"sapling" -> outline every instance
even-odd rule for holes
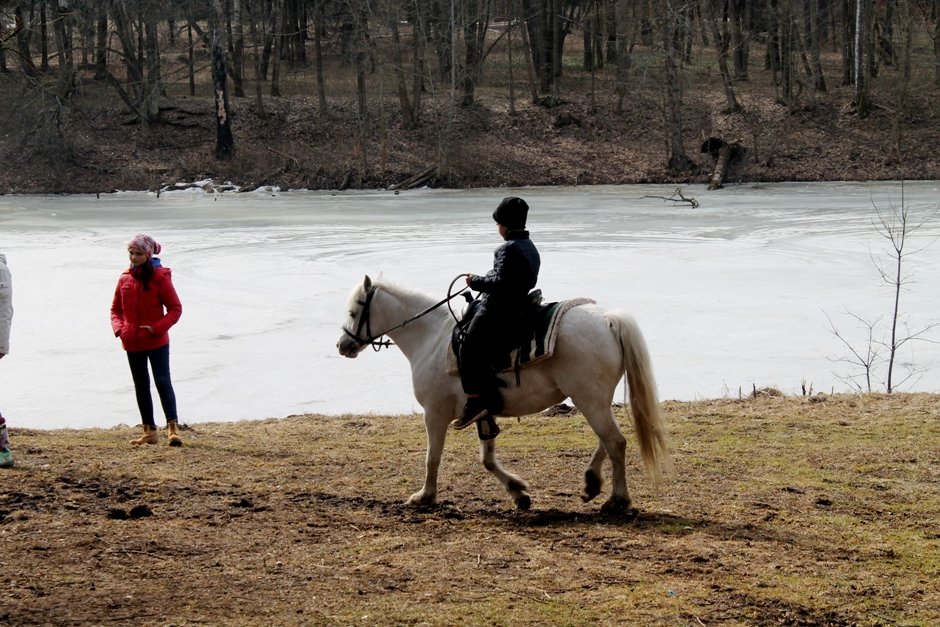
[[[904,195],[904,188],[902,182],[900,206],[890,205],[887,211],[874,204],[875,216],[871,221],[876,233],[888,243],[880,257],[870,250],[870,258],[880,278],[890,289],[892,301],[888,314],[869,320],[846,309],[845,314],[855,319],[866,330],[867,340],[861,344],[855,344],[844,336],[830,317],[826,314],[832,332],[848,350],[849,354],[830,359],[858,367],[859,371],[843,376],[835,375],[841,380],[861,392],[871,392],[875,367],[885,367],[884,384],[886,393],[890,393],[929,369],[929,364],[918,368],[912,360],[904,364],[897,363],[899,350],[906,345],[918,341],[938,343],[928,335],[940,322],[932,322],[917,328],[912,328],[901,306],[901,295],[914,280],[905,262],[911,256],[924,250],[937,240],[936,236],[917,248],[910,248],[914,236],[937,215],[937,208],[918,222],[913,222]],[[897,377],[897,367],[902,364],[905,370],[902,376]],[[887,318],[887,329],[883,329],[882,322]]]

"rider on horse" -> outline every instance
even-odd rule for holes
[[[503,198],[493,214],[499,233],[506,242],[495,250],[493,268],[484,276],[469,274],[465,281],[471,289],[482,293],[479,306],[466,332],[466,336],[460,350],[460,371],[463,388],[468,398],[462,415],[453,426],[461,430],[487,416],[495,416],[502,410],[503,402],[499,391],[494,364],[504,352],[508,352],[511,338],[521,326],[523,314],[529,301],[528,293],[536,286],[540,264],[540,256],[525,227],[528,209],[527,203],[519,197]]]

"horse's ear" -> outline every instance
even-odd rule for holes
[[[371,278],[367,275],[365,275],[363,283],[363,287],[364,291],[368,292],[371,288],[372,287],[372,283]]]

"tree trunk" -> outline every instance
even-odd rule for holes
[[[58,0],[52,0],[53,4],[54,28],[54,36],[58,61],[59,84],[57,92],[59,97],[63,99],[68,98],[71,93],[74,80],[74,76],[70,41],[66,31],[66,16]],[[42,10],[45,11],[45,3]]]
[[[750,4],[747,0],[728,0],[728,21],[730,28],[730,42],[734,73],[734,79],[738,81],[748,81],[748,69],[750,17],[751,13]]]
[[[551,60],[551,84],[552,106],[557,105],[560,99],[559,86],[559,79],[562,74],[562,55],[563,39],[561,36],[562,27],[561,20],[561,0],[548,0],[551,4]]]
[[[259,32],[259,21],[263,27],[264,20],[258,20],[256,15],[253,14],[250,4],[246,4],[246,8],[248,15],[247,21],[252,42],[252,51],[253,65],[255,77],[254,84],[254,92],[256,105],[259,117],[265,117],[266,114],[265,109],[262,85],[263,81],[262,60],[262,55],[260,50],[263,46],[265,38],[264,31]]]
[[[701,9],[702,20],[708,25],[715,48],[719,69],[722,79],[726,101],[725,113],[732,113],[739,110],[740,106],[736,99],[733,86],[733,82],[728,62],[730,34],[719,27],[718,7],[715,0],[704,0]]]
[[[667,13],[663,20],[663,41],[665,68],[666,112],[668,158],[666,163],[672,172],[688,171],[692,164],[685,152],[683,138],[682,107],[683,103],[679,62],[682,52],[679,26],[682,19],[682,10],[673,4],[673,0],[666,2]]]
[[[855,24],[854,15],[851,9],[852,5],[852,0],[843,0],[841,4],[842,14],[841,18],[842,34],[841,38],[842,44],[842,85],[846,86],[854,84],[855,49],[854,45],[855,29]]]
[[[454,63],[453,36],[452,32],[453,24],[450,16],[453,5],[453,0],[445,8],[440,0],[435,0],[432,4],[428,20],[431,26],[430,31],[433,44],[433,48],[436,53],[439,79],[444,83],[451,83]]]
[[[522,15],[516,15],[522,27],[520,31],[529,82],[531,98],[531,102],[536,105],[539,101],[539,96],[538,81],[535,63],[535,53],[528,28],[528,24]],[[526,0],[523,0],[523,8],[526,4]],[[516,6],[517,11],[520,7]]]
[[[159,119],[159,99],[161,91],[160,55],[157,36],[157,22],[155,11],[149,9],[144,16],[145,31],[146,74],[145,81],[143,106],[146,122],[152,122]]]
[[[40,47],[40,71],[45,74],[49,69],[48,34],[47,29],[48,19],[46,1],[44,0],[39,4],[39,21],[40,31],[39,35]],[[31,3],[31,14],[32,14],[34,3]],[[60,69],[62,64],[61,57],[59,61]],[[56,19],[54,29],[58,23],[58,19]]]
[[[827,91],[826,81],[821,63],[819,22],[818,7],[818,0],[805,0],[804,9],[806,16],[805,22],[807,30],[806,45],[809,55],[812,74],[813,86],[816,91],[823,92]]]
[[[553,93],[555,80],[555,65],[553,60],[554,40],[554,28],[555,20],[552,12],[555,0],[523,0],[523,13],[526,17],[527,33],[529,39],[534,69],[539,82],[539,92],[543,94]]]
[[[866,24],[867,4],[868,0],[857,0],[855,18],[855,42],[854,49],[855,65],[854,69],[855,89],[855,100],[858,116],[865,119],[870,111],[868,84],[865,70],[864,53],[866,46],[866,37],[868,30]]]
[[[318,0],[315,5],[314,38],[314,46],[316,57],[316,62],[317,94],[320,111],[323,113],[328,113],[328,107],[325,94],[325,85],[323,61],[323,52],[322,48],[321,35],[325,22],[325,13],[324,8],[325,0]]]
[[[392,40],[392,54],[403,129],[410,130],[414,128],[414,116],[412,110],[407,88],[405,70],[403,66],[403,60],[402,47],[399,29],[399,16],[395,7],[389,9],[389,23]]]
[[[934,9],[935,13],[934,18],[933,42],[934,58],[934,84],[940,88],[940,9],[935,4]]]
[[[794,74],[793,69],[793,43],[794,39],[791,0],[780,0],[777,4],[777,19],[779,30],[779,38],[780,98],[785,105],[791,110],[796,106],[796,100],[793,93]]]
[[[212,49],[212,73],[215,99],[216,121],[216,146],[215,155],[217,159],[224,160],[231,158],[235,152],[234,138],[232,130],[227,87],[227,70],[225,66],[225,57],[219,34],[219,30],[225,27],[223,23],[213,32]]]
[[[194,42],[192,25],[191,23],[187,25],[187,70],[189,90],[189,96],[195,96],[194,54]]]
[[[280,84],[280,72],[281,64],[284,54],[284,44],[285,36],[284,32],[285,16],[285,10],[284,6],[287,0],[276,0],[273,10],[275,14],[273,61],[271,68],[271,78],[270,95],[273,97],[281,97]]]
[[[7,63],[6,49],[3,44],[7,40],[6,25],[5,20],[0,20],[0,73],[8,73],[9,69]]]
[[[482,47],[489,24],[489,14],[480,0],[470,0],[465,7],[464,22],[464,64],[462,72],[462,91],[461,102],[462,106],[468,106],[474,103],[475,88],[480,72],[480,67],[482,60]]]
[[[18,54],[16,56],[21,68],[22,73],[27,76],[35,76],[38,72],[33,62],[29,42],[29,36],[30,30],[24,15],[22,5],[18,3],[14,7],[14,31]]]
[[[97,7],[96,32],[95,65],[95,80],[104,80],[107,72],[108,48],[107,49],[108,27],[107,12],[106,7]]]
[[[892,66],[895,64],[895,51],[893,39],[893,30],[895,15],[895,6],[896,0],[884,0],[885,13],[879,31],[878,46],[881,60],[885,65]]]
[[[632,53],[636,42],[639,21],[636,6],[632,0],[616,0],[614,26],[617,45],[615,54],[616,64],[616,74],[615,91],[618,97],[616,111],[621,114],[629,85],[630,71],[632,67]]]
[[[412,124],[415,128],[419,126],[422,97],[425,85],[425,74],[426,70],[425,57],[425,52],[427,40],[427,30],[424,26],[427,22],[427,15],[423,9],[424,5],[416,2],[414,9],[411,50],[412,54],[412,102],[411,109],[413,116]]]
[[[243,0],[230,0],[232,9],[231,17],[232,29],[231,53],[232,65],[233,90],[236,97],[245,97],[244,80],[244,23],[242,6]]]

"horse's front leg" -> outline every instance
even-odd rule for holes
[[[439,469],[444,445],[450,421],[446,415],[442,416],[435,413],[425,412],[425,423],[427,439],[426,462],[426,474],[423,488],[410,496],[405,505],[411,506],[431,506],[437,503],[437,489]]]
[[[495,439],[480,440],[480,457],[484,467],[500,481],[512,498],[518,510],[528,510],[531,505],[531,498],[528,493],[529,485],[522,479],[513,473],[507,471],[495,456]]]

